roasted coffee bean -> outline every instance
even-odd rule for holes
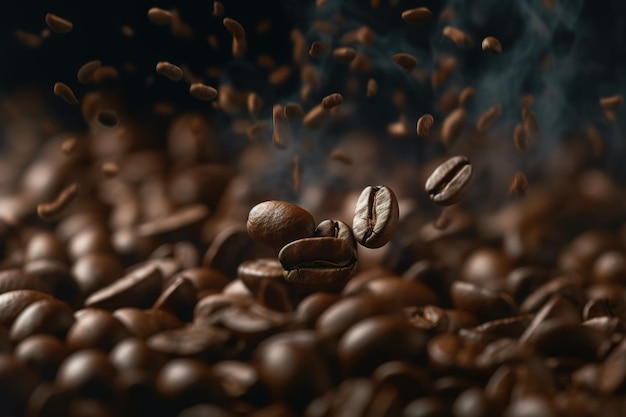
[[[366,292],[370,292],[384,297],[389,299],[396,305],[400,307],[421,306],[438,303],[438,298],[436,294],[426,286],[418,282],[412,282],[389,276],[391,277],[383,277],[375,279],[369,281],[362,287],[361,291]]]
[[[605,337],[597,330],[591,327],[579,324],[569,323],[556,319],[546,323],[535,333],[533,341],[533,345],[537,352],[543,356],[550,357],[566,356],[591,361],[597,359],[602,353],[603,345],[606,341]]]
[[[528,184],[527,180],[525,176],[522,172],[516,172],[509,186],[509,193],[515,195],[521,196],[525,195],[528,188]]]
[[[114,311],[113,316],[120,321],[129,332],[133,336],[145,339],[152,335],[163,331],[182,327],[184,324],[171,314],[161,310],[143,310],[135,308],[124,308]]]
[[[298,103],[293,102],[289,102],[285,104],[284,109],[284,114],[286,118],[290,121],[296,120],[301,118],[303,114],[303,110],[300,104]]]
[[[39,204],[37,207],[37,212],[40,218],[45,221],[54,221],[59,219],[68,209],[77,198],[80,192],[80,187],[78,183],[72,183],[60,192],[53,202]]]
[[[580,303],[582,306],[582,294],[578,279],[574,277],[563,276],[554,278],[538,288],[525,298],[523,302],[520,306],[520,311],[524,313],[534,313],[540,309],[556,294],[560,295],[575,303]]]
[[[181,276],[168,285],[152,306],[153,309],[166,311],[170,313],[183,321],[190,321],[193,315],[193,311],[197,298],[197,291],[193,283],[188,279],[183,276]]]
[[[461,278],[465,281],[473,283],[490,290],[498,291],[504,289],[504,284],[503,279],[509,272],[513,266],[511,260],[500,249],[485,247],[477,249],[467,256],[462,266],[461,273]]]
[[[283,65],[278,67],[271,72],[268,77],[268,82],[273,86],[279,86],[287,82],[290,78],[293,72],[293,68],[288,65]]]
[[[330,109],[335,107],[343,103],[343,96],[339,93],[333,93],[331,94],[326,96],[322,99],[321,103],[323,108],[326,109]]]
[[[214,1],[213,4],[213,10],[212,12],[213,16],[222,16],[224,13],[224,8],[223,4],[219,1]]]
[[[278,259],[270,258],[262,258],[258,259],[245,261],[238,266],[237,275],[246,286],[252,293],[257,293],[259,289],[261,281],[266,280],[278,280],[282,279],[283,273],[282,267]]]
[[[125,338],[130,337],[130,333],[122,323],[108,311],[90,308],[78,311],[75,315],[76,321],[68,331],[66,339],[66,344],[68,348],[74,351],[84,349],[98,349],[109,352],[117,343]]]
[[[71,138],[64,140],[63,143],[62,142],[61,147],[62,152],[66,155],[72,155],[74,151],[76,148],[77,143],[76,138]]]
[[[180,81],[183,77],[183,72],[181,68],[173,64],[166,61],[161,61],[157,63],[156,68],[157,73],[173,81]]]
[[[476,90],[472,87],[470,86],[466,86],[468,87],[463,88],[459,94],[458,101],[460,106],[464,106],[468,104],[468,102],[474,98],[476,94]]]
[[[218,95],[218,91],[214,88],[210,86],[200,83],[192,83],[189,88],[190,94],[199,100],[208,101],[215,99]]]
[[[323,314],[333,305],[341,299],[338,295],[334,294],[320,292],[316,292],[308,296],[298,303],[296,311],[294,313],[294,320],[300,324],[307,328],[314,328],[316,323],[321,316]]]
[[[214,360],[221,357],[233,346],[233,342],[231,334],[226,330],[215,327],[192,325],[163,331],[150,336],[147,340],[147,345],[154,350],[161,353],[169,356],[186,357],[190,357],[208,360]]]
[[[513,137],[515,146],[518,151],[524,151],[528,146],[528,136],[526,130],[522,124],[518,123],[514,129]]]
[[[415,8],[403,11],[401,15],[402,18],[405,22],[414,24],[427,22],[432,19],[432,13],[429,8],[424,7]]]
[[[626,319],[626,302],[622,299],[601,298],[603,299],[594,298],[589,300],[584,306],[582,316],[583,320],[588,320],[599,317],[616,317],[623,320]]]
[[[148,10],[147,15],[149,20],[153,23],[157,25],[168,25],[172,23],[174,18],[173,13],[170,11],[155,7],[153,7]]]
[[[125,307],[135,306],[141,308],[146,308],[152,305],[161,292],[163,277],[161,270],[157,267],[151,264],[147,264],[136,269],[107,286],[103,287],[92,294],[85,300],[84,307],[89,307],[105,309],[110,311]]]
[[[430,137],[430,132],[432,127],[434,123],[434,119],[433,116],[429,114],[425,114],[420,117],[417,122],[416,129],[418,135],[422,137]]]
[[[608,96],[600,99],[599,102],[602,107],[605,111],[615,111],[622,105],[624,100],[623,95],[619,94],[619,95]]]
[[[323,125],[326,120],[328,116],[328,112],[320,103],[309,110],[303,118],[302,123],[303,127],[307,129],[314,130],[318,129]]]
[[[83,396],[104,400],[110,400],[112,395],[114,380],[116,371],[105,353],[95,349],[84,349],[68,356],[60,366],[55,379],[55,385],[61,389]]]
[[[315,57],[315,58],[324,56],[328,53],[330,49],[330,45],[326,42],[320,41],[316,41],[312,42],[308,53],[311,57]]]
[[[32,304],[23,310],[13,323],[10,332],[11,341],[18,342],[32,335],[39,334],[50,334],[59,338],[64,339],[67,332],[75,321],[73,312],[67,304],[54,299],[42,299]]]
[[[101,165],[101,170],[104,175],[109,178],[113,177],[117,175],[119,171],[119,167],[116,163],[112,162],[106,162]]]
[[[144,372],[155,377],[157,373],[166,362],[165,356],[151,349],[144,340],[137,338],[129,338],[121,341],[110,351],[109,358],[112,365],[116,368],[118,372],[124,372],[135,371]]]
[[[24,415],[26,402],[41,380],[26,364],[21,363],[18,359],[13,356],[5,354],[0,354],[0,386],[2,386],[2,390],[0,390],[0,415],[13,416]]]
[[[241,24],[235,20],[231,18],[224,18],[223,23],[227,30],[230,32],[234,39],[243,40],[246,36],[245,30]]]
[[[341,221],[337,220],[328,220],[328,219],[321,222],[315,229],[313,235],[315,237],[333,237],[347,240],[356,250],[357,243],[352,230],[348,225]]]
[[[78,100],[73,91],[68,85],[61,82],[58,82],[54,84],[53,90],[55,95],[61,98],[69,104],[78,104]]]
[[[410,73],[417,65],[417,59],[411,55],[406,53],[397,53],[392,56],[393,61],[400,67],[401,67],[406,74]]]
[[[47,25],[53,32],[62,34],[70,32],[73,28],[73,24],[69,21],[51,13],[47,13],[45,17],[45,21]]]
[[[395,195],[391,189],[385,186],[368,186],[361,193],[356,204],[352,227],[357,242],[366,247],[371,248],[378,248],[383,246],[391,239],[397,228],[399,217],[399,207]]]
[[[251,116],[258,116],[263,106],[263,102],[260,96],[254,92],[250,92],[247,97],[247,109]]]
[[[274,105],[272,111],[273,119],[273,129],[272,142],[276,148],[282,149],[287,148],[292,141],[292,133],[290,127],[289,122],[284,112],[283,106],[279,104]]]
[[[77,259],[72,267],[72,274],[76,283],[83,294],[88,295],[108,285],[121,276],[123,271],[122,266],[117,258],[110,254],[98,253],[84,255]]]
[[[6,328],[10,328],[18,316],[30,305],[42,299],[53,299],[50,295],[38,291],[28,290],[17,290],[0,294],[0,324]]]
[[[23,340],[15,346],[14,353],[15,357],[35,371],[44,379],[49,381],[54,379],[60,365],[67,356],[70,353],[61,340],[51,335],[43,334],[33,335]]]
[[[496,38],[492,36],[488,36],[483,39],[481,46],[483,51],[488,51],[495,55],[498,55],[502,53],[502,46],[499,40]]]
[[[501,292],[499,293],[485,289],[469,283],[457,281],[452,284],[451,291],[451,298],[456,308],[475,314],[480,318],[484,320],[492,320],[516,315],[517,307],[508,294]]]
[[[137,226],[138,232],[141,236],[151,237],[154,236],[161,236],[196,228],[207,218],[209,211],[206,206],[199,204],[195,204],[180,208],[166,216],[157,219],[142,223]]]
[[[482,132],[486,131],[501,114],[501,105],[497,104],[490,107],[483,113],[481,115],[477,121],[476,125],[476,129]]]
[[[246,230],[243,226],[237,225],[223,229],[218,235],[217,235],[205,253],[202,263],[205,266],[220,271],[228,277],[234,277],[239,264],[248,258],[249,252],[253,245],[251,237],[255,238],[250,232],[250,225]],[[260,225],[256,230],[261,227]]]
[[[30,290],[39,291],[44,293],[51,294],[52,290],[51,286],[36,275],[23,272],[19,269],[8,269],[0,272],[0,294],[18,290]]]
[[[342,63],[350,63],[355,58],[357,54],[356,50],[350,47],[338,47],[333,50],[332,54],[334,59]]]
[[[442,124],[441,131],[441,139],[444,145],[450,146],[459,136],[463,130],[465,126],[467,117],[465,109],[463,107],[459,107],[450,113],[444,120]]]
[[[118,114],[112,110],[100,110],[96,116],[96,120],[101,126],[110,128],[114,127],[118,124],[119,120]]]
[[[312,215],[305,210],[296,205],[280,201],[266,201],[256,205],[250,210],[247,221],[247,229],[250,236],[253,240],[263,245],[276,249],[281,248],[290,242],[312,236],[315,228],[315,223]]]
[[[373,97],[377,94],[378,90],[378,85],[376,80],[374,79],[369,79],[367,83],[366,94],[367,97],[369,98]]]
[[[465,192],[472,175],[472,167],[468,158],[461,156],[457,156],[447,160],[436,168],[426,181],[425,190],[431,200],[440,205],[446,206],[453,204],[460,200]]]
[[[327,289],[335,291],[341,289],[354,273],[357,265],[356,250],[347,240],[329,237],[321,237],[319,238],[311,238],[299,239],[284,246],[279,253],[278,257],[284,270],[283,276],[289,284],[307,290],[320,290]]]
[[[417,397],[433,394],[432,383],[429,376],[424,370],[412,363],[400,361],[390,361],[379,366],[372,375],[373,380],[377,389],[384,387],[396,390],[398,395],[405,403]]]
[[[392,315],[383,315],[362,320],[350,328],[343,336],[339,342],[337,350],[339,359],[344,370],[349,375],[368,375],[378,366],[385,362],[397,360],[404,360],[408,361],[419,360],[425,352],[427,338],[425,332],[410,325],[404,317]]]
[[[225,392],[229,398],[255,403],[259,403],[266,394],[259,379],[258,371],[254,365],[246,362],[231,360],[223,360],[213,365],[212,372],[219,381]]]
[[[452,26],[445,26],[442,31],[443,35],[459,46],[466,47],[472,45],[472,38],[468,34],[457,28]]]

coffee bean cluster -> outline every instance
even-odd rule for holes
[[[209,67],[202,75],[168,57],[138,67],[151,68],[145,84],[174,83],[193,102],[206,104],[205,111],[189,111],[170,102],[152,102],[149,111],[128,111],[115,81],[138,68],[117,68],[92,57],[48,91],[71,110],[79,108],[87,128],[70,132],[27,91],[0,100],[0,129],[9,149],[0,166],[0,381],[0,417],[170,416],[175,417],[550,417],[623,416],[626,401],[626,185],[596,164],[606,144],[599,130],[592,125],[572,136],[551,164],[548,178],[527,175],[515,165],[503,182],[502,199],[495,209],[483,191],[489,178],[483,154],[489,151],[481,140],[511,111],[494,102],[475,112],[470,108],[481,92],[471,86],[444,92],[459,67],[453,55],[434,58],[429,73],[410,51],[386,50],[384,67],[403,77],[425,80],[442,95],[433,113],[408,114],[405,91],[389,94],[385,77],[372,69],[379,54],[368,54],[385,35],[363,24],[352,29],[341,15],[313,22],[314,41],[296,28],[289,35],[294,50],[287,64],[259,51],[256,38],[271,30],[272,21],[260,21],[253,27],[233,18],[233,3],[215,1],[210,4],[215,31],[206,41],[214,50],[226,49],[234,62],[247,59],[256,72],[267,73],[267,88],[277,90],[297,77],[300,91],[283,101],[261,89],[251,92],[221,76],[222,68]],[[398,120],[389,125],[384,140],[432,140],[433,157],[419,166],[404,166],[401,158],[384,163],[380,144],[362,131],[334,144],[315,173],[332,171],[332,179],[311,182],[309,154],[322,153],[308,136],[349,119],[355,100],[375,100],[390,96],[380,107],[397,109]],[[452,7],[438,12],[416,4],[395,13],[397,24],[426,28],[437,19],[441,41],[466,53],[487,54],[489,59],[507,58],[508,45],[490,34],[478,45],[468,28],[456,26]],[[507,131],[516,155],[531,151],[542,135],[531,95],[520,98],[519,118]],[[81,30],[81,23],[48,12],[41,20],[47,27],[41,35],[19,30],[14,34],[25,48],[38,48],[51,36],[70,37]],[[181,42],[194,39],[194,32],[176,8],[149,7],[143,17]],[[624,96],[617,93],[599,98],[597,104],[609,125],[619,117]],[[350,74],[345,86],[324,91],[323,66],[338,66]],[[224,138],[250,141],[236,152]],[[279,168],[291,178],[268,179],[267,173]],[[382,2],[374,0],[353,6],[378,10]],[[135,30],[124,25],[121,35],[132,39]],[[315,7],[322,10],[333,2],[317,0]],[[216,121],[229,119],[227,133]],[[556,6],[546,0],[544,13]]]

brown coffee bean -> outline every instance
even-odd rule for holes
[[[609,111],[613,112],[617,110],[622,105],[624,100],[623,95],[619,94],[617,95],[609,96],[600,98],[599,102],[601,106],[605,111]]]
[[[472,167],[468,159],[463,156],[456,156],[449,159],[437,167],[429,177],[426,182],[425,189],[431,200],[440,205],[446,206],[451,205],[459,201],[463,196],[466,190],[472,175]]]
[[[432,382],[429,376],[424,370],[412,363],[401,361],[390,361],[379,366],[372,375],[376,390],[387,389],[395,390],[400,399],[405,403],[419,396],[429,395],[433,393]]]
[[[166,216],[137,225],[138,234],[145,237],[160,236],[178,232],[184,231],[198,227],[208,216],[209,210],[205,205],[199,204],[195,204],[180,208]]]
[[[305,210],[296,205],[280,201],[266,201],[258,204],[250,210],[247,221],[247,229],[250,236],[253,240],[263,245],[276,249],[281,248],[290,242],[312,236],[315,228],[315,223],[313,217]]]
[[[580,303],[582,304],[582,297],[583,297],[578,279],[573,277],[563,276],[561,277],[554,278],[538,288],[525,298],[523,302],[520,306],[520,311],[524,313],[534,313],[541,309],[552,297],[553,295],[557,294],[567,298],[573,302]]]
[[[151,336],[147,339],[147,343],[150,348],[165,355],[184,357],[192,357],[207,360],[215,360],[222,357],[229,348],[234,345],[231,334],[226,330],[215,327],[193,325],[188,326],[162,331]]]
[[[350,63],[356,57],[357,53],[355,49],[350,47],[336,47],[332,52],[333,58],[339,62],[344,63]]]
[[[61,34],[70,32],[73,28],[73,24],[69,21],[51,13],[47,13],[45,17],[45,21],[47,25],[53,32]]]
[[[60,366],[55,379],[55,385],[59,388],[82,396],[100,399],[105,401],[111,399],[116,371],[105,352],[94,349],[85,349],[74,353],[67,357]]]
[[[67,155],[72,155],[74,151],[76,148],[77,143],[76,138],[70,138],[65,140],[64,140],[61,145],[61,149],[64,154]]]
[[[62,262],[66,262],[67,258],[63,244],[55,234],[50,232],[43,231],[36,234],[29,239],[25,249],[24,258],[25,263],[38,260],[54,260]]]
[[[69,104],[78,104],[79,101],[75,95],[73,91],[68,85],[61,82],[58,82],[54,84],[53,90],[55,95],[61,98]]]
[[[258,94],[254,92],[250,92],[247,97],[247,109],[251,116],[258,116],[263,106],[263,102],[261,98]]]
[[[424,7],[415,8],[403,11],[401,15],[402,18],[405,22],[413,24],[424,23],[430,21],[432,18],[432,13],[429,8]]]
[[[472,42],[472,38],[468,34],[457,28],[452,26],[445,26],[442,31],[443,35],[452,41],[459,46],[466,47],[471,46]]]
[[[422,357],[425,351],[427,339],[425,332],[410,325],[405,318],[392,315],[385,315],[365,319],[352,326],[343,336],[339,342],[337,350],[338,356],[344,371],[349,375],[369,375],[380,365],[385,362],[397,360],[414,361]]]
[[[37,275],[26,273],[18,269],[8,269],[0,272],[0,294],[18,290],[30,290],[39,291],[44,293],[51,294],[52,290],[51,286]]]
[[[202,261],[203,266],[218,270],[230,278],[235,276],[239,264],[248,258],[249,252],[253,246],[253,241],[251,240],[250,227],[246,230],[241,226],[237,224],[226,228],[217,235],[207,250]]]
[[[115,280],[120,277],[123,271],[122,266],[118,259],[114,255],[103,253],[98,253],[94,254],[89,254],[82,256],[75,261],[71,271],[75,281],[83,295],[88,295],[110,284]]]
[[[476,126],[477,130],[482,132],[486,131],[501,114],[501,106],[498,104],[496,104],[487,109],[484,113],[483,112],[477,121]]]
[[[385,186],[368,186],[361,193],[356,204],[352,228],[357,242],[366,247],[371,248],[378,248],[383,246],[391,239],[397,228],[399,216],[399,208],[397,200],[392,190]]]
[[[287,148],[292,141],[292,134],[288,119],[285,115],[284,110],[282,105],[277,104],[273,106],[272,112],[273,128],[272,142],[276,148],[282,149]]]
[[[10,328],[15,320],[21,313],[26,308],[30,305],[42,299],[53,299],[50,295],[38,291],[28,290],[17,290],[0,294],[0,325],[6,328]]]
[[[245,39],[246,35],[245,30],[241,24],[235,20],[231,18],[223,18],[223,24],[233,37],[234,39],[241,40]]]
[[[334,93],[324,97],[321,102],[323,108],[328,110],[329,109],[333,108],[343,103],[343,96],[339,93]]]
[[[129,338],[121,341],[110,351],[109,358],[112,365],[116,368],[118,372],[125,372],[134,371],[145,372],[155,376],[167,360],[163,355],[155,351],[148,346],[144,340],[137,338]]]
[[[378,85],[376,80],[371,78],[368,81],[366,91],[366,96],[369,98],[373,97],[377,94],[378,90]]]
[[[283,275],[283,269],[278,259],[270,258],[259,258],[261,259],[250,260],[242,262],[238,267],[237,271],[237,275],[251,292],[254,294],[259,290],[261,281],[266,280],[281,280]]]
[[[197,290],[193,283],[188,279],[183,276],[181,276],[168,285],[152,306],[153,309],[166,311],[170,313],[183,321],[191,321],[195,305],[197,298]]]
[[[294,314],[294,318],[297,323],[301,324],[307,328],[314,328],[316,323],[321,315],[333,305],[340,300],[339,296],[335,294],[316,292],[303,299],[298,305]]]
[[[215,99],[218,95],[218,91],[214,88],[210,86],[200,83],[192,83],[189,88],[190,94],[199,100],[208,101]]]
[[[309,110],[303,118],[302,123],[303,127],[310,130],[315,130],[321,128],[326,120],[328,116],[328,112],[320,103]]]
[[[279,253],[278,257],[284,269],[283,275],[288,284],[307,290],[320,290],[325,289],[337,291],[341,289],[354,273],[357,265],[356,250],[347,240],[330,237],[320,237],[318,238],[307,238],[294,241],[284,246]]]
[[[528,184],[527,180],[525,176],[522,172],[516,172],[509,186],[509,193],[514,195],[521,196],[525,195],[528,188]]]
[[[163,275],[159,268],[151,264],[147,264],[136,269],[107,286],[103,287],[92,294],[86,299],[84,305],[87,307],[99,308],[112,311],[121,308],[135,306],[141,308],[147,308],[152,305],[159,295],[162,287]]]
[[[75,315],[76,321],[69,330],[66,339],[66,345],[69,349],[74,351],[84,349],[98,349],[109,352],[119,341],[131,336],[129,332],[124,325],[109,312],[104,310],[90,308],[78,311]]]
[[[470,86],[466,86],[468,87],[463,88],[459,94],[458,101],[460,106],[466,106],[470,100],[474,98],[476,94],[476,90],[472,87]]]
[[[430,131],[434,123],[434,119],[432,115],[426,114],[420,117],[417,122],[416,129],[418,135],[422,137],[430,137]]]
[[[315,237],[332,237],[346,240],[356,249],[357,247],[357,243],[352,230],[348,225],[341,221],[337,220],[328,220],[328,219],[321,222],[315,229],[313,235]]]
[[[68,186],[60,192],[53,202],[46,203],[42,203],[37,206],[37,212],[40,218],[45,221],[54,221],[59,219],[68,209],[77,198],[80,192],[80,188],[79,184],[75,182]]]
[[[232,43],[232,53],[234,57],[239,58],[243,58],[245,55],[247,51],[247,43],[246,39],[241,39],[233,38]]]
[[[224,5],[219,1],[215,1],[213,2],[213,6],[212,15],[215,16],[222,16],[224,13]]]
[[[59,366],[69,353],[61,340],[53,336],[45,334],[31,336],[23,340],[15,346],[14,354],[16,358],[38,373],[43,379],[49,381],[54,379],[57,373]]]
[[[148,18],[153,24],[160,25],[170,25],[173,21],[174,17],[172,12],[170,11],[155,7],[153,7],[148,10],[147,14]]]
[[[444,120],[442,124],[441,131],[441,139],[444,145],[451,145],[459,136],[462,132],[465,126],[466,122],[466,112],[463,107],[459,107],[450,113]]]
[[[198,292],[215,290],[216,291],[221,291],[229,282],[229,278],[223,273],[215,269],[206,267],[199,266],[199,267],[188,268],[178,273],[168,280],[167,285],[171,284],[179,278],[183,277],[189,280],[194,286]]]
[[[367,282],[362,289],[362,291],[369,292],[385,297],[393,301],[398,307],[423,306],[430,304],[438,304],[438,298],[436,294],[426,286],[418,282],[412,282],[404,280],[400,278],[388,277],[381,277]]]
[[[481,46],[483,51],[488,51],[495,55],[498,55],[502,53],[502,46],[499,40],[496,38],[492,36],[488,36],[483,39]]]
[[[501,292],[499,293],[482,288],[470,283],[456,281],[451,285],[450,295],[455,307],[472,313],[484,320],[492,320],[512,316],[517,313],[517,307],[508,294]]]
[[[243,361],[227,360],[223,360],[213,365],[212,372],[219,381],[225,392],[229,398],[234,399],[241,400],[246,402],[255,403],[266,394],[259,379],[258,372],[254,365]]]
[[[514,129],[513,137],[515,146],[518,151],[524,151],[528,146],[528,135],[525,128],[522,124],[518,123]]]
[[[392,56],[393,61],[402,68],[405,73],[410,73],[417,65],[417,59],[413,56],[407,53],[397,53]]]
[[[13,416],[24,415],[26,403],[29,398],[40,382],[40,377],[30,370],[27,365],[22,363],[16,357],[6,354],[0,354],[0,386],[2,386],[2,390],[0,390],[0,414],[7,416]]]
[[[353,163],[351,156],[347,154],[345,150],[340,148],[334,148],[329,154],[329,159],[339,162],[345,165],[352,165]]]
[[[181,68],[173,64],[166,61],[161,61],[156,64],[156,71],[161,75],[173,81],[180,81],[183,77],[183,72]]]
[[[26,308],[18,315],[10,329],[10,337],[12,341],[19,342],[32,335],[39,334],[49,334],[64,339],[67,332],[75,321],[73,312],[68,305],[60,301],[53,299],[42,299],[32,304]]]
[[[135,308],[123,308],[117,310],[113,313],[114,317],[119,320],[130,333],[133,336],[145,339],[159,332],[176,328],[182,327],[184,324],[171,314],[161,310],[143,310]]]
[[[311,57],[315,57],[315,58],[324,56],[328,53],[330,49],[330,45],[326,42],[320,41],[316,41],[312,42],[308,53]]]

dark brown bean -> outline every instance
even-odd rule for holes
[[[200,83],[192,83],[189,88],[190,94],[199,100],[208,101],[215,99],[218,95],[218,91],[214,88],[210,86]]]
[[[105,353],[94,349],[85,349],[74,353],[67,357],[60,366],[55,379],[55,385],[61,389],[80,395],[105,400],[110,400],[112,394],[115,375],[116,371]]]
[[[496,38],[492,36],[488,36],[483,39],[481,46],[483,51],[488,51],[495,55],[498,55],[502,53],[502,46],[499,40]]]
[[[241,24],[235,20],[231,18],[224,18],[223,23],[226,28],[236,40],[241,40],[245,39],[246,35],[245,30]]]
[[[224,13],[224,8],[223,4],[219,1],[214,1],[213,4],[213,8],[212,12],[213,16],[222,16]]]
[[[161,75],[173,81],[180,81],[183,77],[183,72],[181,68],[173,64],[166,61],[161,61],[156,64],[156,71]]]
[[[459,46],[466,47],[472,45],[472,38],[468,34],[457,28],[452,26],[445,26],[442,31],[443,35],[452,41]]]
[[[159,310],[143,310],[135,308],[122,308],[114,312],[114,317],[119,320],[130,333],[133,336],[145,339],[159,332],[176,328],[182,327],[183,323],[167,312]]]
[[[497,104],[490,107],[483,113],[481,115],[477,121],[476,125],[476,129],[481,132],[485,131],[492,125],[495,120],[501,113],[501,105]]]
[[[30,336],[36,334],[49,334],[64,339],[67,332],[75,321],[73,312],[68,305],[60,301],[53,299],[42,299],[32,304],[23,310],[15,320],[10,330],[10,337],[12,341],[17,342],[21,341]]]
[[[451,145],[459,136],[463,130],[465,126],[466,120],[466,112],[463,107],[459,107],[450,113],[444,120],[442,124],[441,131],[441,139],[444,145]]]
[[[339,93],[333,93],[329,95],[324,97],[321,102],[323,108],[328,110],[329,109],[333,108],[343,103],[343,96]]]
[[[292,134],[289,122],[284,112],[283,106],[279,104],[275,104],[272,109],[273,121],[273,127],[272,142],[276,148],[282,149],[287,148],[292,141]]]
[[[410,73],[417,65],[417,59],[413,56],[407,53],[397,53],[392,56],[393,61],[402,68],[405,73]]]
[[[184,231],[198,227],[208,216],[209,210],[205,205],[199,204],[195,204],[180,208],[166,216],[137,225],[138,234],[145,237],[160,236],[173,233]]]
[[[62,34],[70,32],[73,28],[73,24],[69,21],[51,13],[47,13],[45,17],[45,21],[47,25],[53,32]]]
[[[122,272],[122,266],[118,259],[111,254],[101,253],[83,255],[77,260],[72,267],[72,274],[76,283],[83,294],[88,295],[108,285],[121,276]]]
[[[254,92],[250,92],[247,97],[247,109],[251,116],[257,116],[260,112],[263,106],[263,102],[261,98],[258,94]]]
[[[293,318],[299,323],[308,328],[314,328],[317,321],[324,312],[333,305],[340,300],[339,296],[335,294],[316,292],[303,299],[298,305]]]
[[[302,125],[307,129],[312,130],[318,129],[322,127],[328,116],[328,112],[320,103],[309,110],[304,117],[302,121]]]
[[[509,186],[509,193],[514,195],[521,196],[525,195],[528,188],[528,184],[527,180],[525,176],[522,172],[516,172]]]
[[[37,206],[37,212],[40,218],[45,221],[54,221],[59,219],[67,210],[77,198],[80,192],[80,187],[78,183],[73,183],[68,186],[59,193],[55,200],[49,203],[42,203]]]
[[[249,252],[254,245],[248,230],[239,225],[233,225],[222,230],[215,238],[205,253],[202,263],[203,265],[219,271],[229,277],[235,277],[238,265],[249,257]]]
[[[172,23],[174,17],[172,12],[170,11],[155,7],[153,7],[148,10],[147,15],[149,20],[153,23],[157,25],[168,25]]]
[[[359,244],[369,248],[378,248],[383,246],[391,239],[397,228],[399,219],[399,208],[397,200],[392,190],[385,186],[368,186],[361,193],[357,201],[352,226],[355,238]]]
[[[600,98],[599,102],[601,106],[605,111],[609,111],[613,112],[617,110],[623,103],[624,99],[623,100],[623,95],[619,94],[617,95],[609,96]]]
[[[418,135],[422,137],[430,137],[430,131],[434,123],[434,119],[432,115],[428,114],[423,114],[418,120],[416,126],[416,130]]]
[[[324,56],[328,53],[330,49],[330,45],[326,42],[320,41],[313,41],[308,52],[311,57],[315,57],[315,58]]]
[[[348,225],[341,221],[337,220],[328,220],[328,219],[321,222],[315,229],[313,235],[315,237],[333,237],[347,240],[356,250],[357,243],[352,230]]]
[[[142,339],[136,338],[129,338],[119,342],[109,354],[109,359],[118,372],[124,372],[135,371],[146,372],[156,376],[156,374],[166,362],[166,357],[151,349]]]
[[[15,357],[41,375],[44,380],[54,380],[60,365],[67,356],[70,353],[61,340],[53,336],[44,334],[30,336],[19,343],[15,347],[14,353]]]
[[[187,326],[163,331],[153,335],[146,340],[149,347],[156,351],[170,356],[191,357],[208,360],[214,360],[222,357],[233,344],[232,335],[227,331],[221,328],[205,326]]]
[[[516,315],[517,307],[512,299],[505,293],[499,293],[482,288],[470,283],[455,281],[451,287],[451,298],[456,308],[468,311],[476,315],[484,320],[492,320]]]
[[[377,94],[378,90],[378,85],[375,79],[370,78],[368,81],[366,91],[366,96],[369,98],[373,97]]]
[[[403,11],[401,15],[402,18],[405,22],[413,24],[423,23],[427,22],[432,19],[432,13],[429,8],[424,7],[415,8]]]
[[[53,89],[55,95],[61,98],[69,104],[78,104],[79,101],[73,91],[68,85],[61,82],[55,82]]]
[[[425,189],[431,200],[440,205],[446,206],[458,202],[463,196],[466,190],[472,175],[472,167],[469,160],[463,156],[456,156],[449,159],[437,167],[429,177],[426,182]]]
[[[458,101],[460,106],[464,106],[468,104],[468,102],[474,98],[476,94],[476,90],[472,87],[470,86],[466,86],[468,87],[463,88],[459,94]]]
[[[183,321],[191,321],[197,297],[197,290],[193,283],[188,279],[183,276],[181,276],[168,285],[162,293],[154,303],[152,308],[156,310],[162,310],[170,313]]]
[[[333,50],[332,54],[334,59],[342,63],[349,63],[356,58],[357,53],[355,49],[350,47],[338,47]]]
[[[301,118],[303,114],[303,110],[300,104],[298,103],[293,102],[289,102],[285,104],[284,109],[284,114],[286,118],[290,121],[299,119]]]
[[[96,70],[102,66],[102,62],[99,60],[93,60],[87,62],[81,66],[77,73],[77,80],[82,84],[87,84],[93,81],[93,75]]]
[[[24,415],[26,403],[28,399],[36,388],[40,381],[40,377],[17,359],[13,356],[6,354],[0,354],[0,384],[3,388],[0,392],[0,412],[7,416],[13,416]]]
[[[156,381],[156,384],[159,395],[166,400],[173,409],[179,411],[192,405],[202,403],[219,403],[224,401],[225,394],[217,379],[212,373],[210,368],[207,364],[197,360],[191,359],[173,359],[167,363],[160,371]]]
[[[104,310],[96,309],[83,309],[75,314],[76,321],[69,330],[66,339],[66,345],[69,349],[74,351],[84,349],[98,349],[109,352],[119,341],[131,336],[129,332],[124,325],[109,312]]]
[[[250,236],[253,240],[263,245],[276,249],[281,248],[290,242],[312,236],[315,228],[315,221],[310,213],[296,205],[281,201],[266,201],[256,205],[250,210],[247,221],[247,229]]]
[[[28,290],[17,290],[0,294],[0,325],[6,328],[10,328],[16,318],[20,315],[22,311],[30,305],[42,299],[53,299],[50,295],[38,291]]]

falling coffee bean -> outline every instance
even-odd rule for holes
[[[432,115],[426,114],[420,117],[417,122],[416,129],[418,135],[422,137],[430,137],[430,131],[434,123],[434,119]]]
[[[516,172],[511,183],[509,187],[509,191],[511,194],[521,196],[525,194],[528,188],[528,184],[527,180],[525,176],[522,172]]]
[[[384,246],[391,238],[395,232],[398,225],[399,217],[399,206],[395,195],[391,189],[385,186],[368,186],[361,193],[356,204],[352,227],[358,243],[369,248],[378,248]]]
[[[431,200],[440,205],[444,206],[451,205],[457,202],[462,198],[472,176],[472,167],[468,158],[461,156],[456,156],[449,159],[437,167],[426,181],[425,189]]]
[[[247,222],[247,229],[250,236],[253,240],[263,245],[273,248],[278,249],[295,240],[312,236],[315,228],[315,222],[311,214],[299,206],[285,202],[279,201],[266,201],[258,204],[250,210]]]
[[[487,36],[489,37],[484,38],[481,45],[483,51],[490,51],[493,55],[498,55],[502,53],[502,46],[499,40],[496,38],[492,36]]]
[[[403,20],[408,23],[414,24],[427,22],[432,19],[432,13],[429,8],[424,7],[415,8],[403,11],[401,15],[402,19]]]

